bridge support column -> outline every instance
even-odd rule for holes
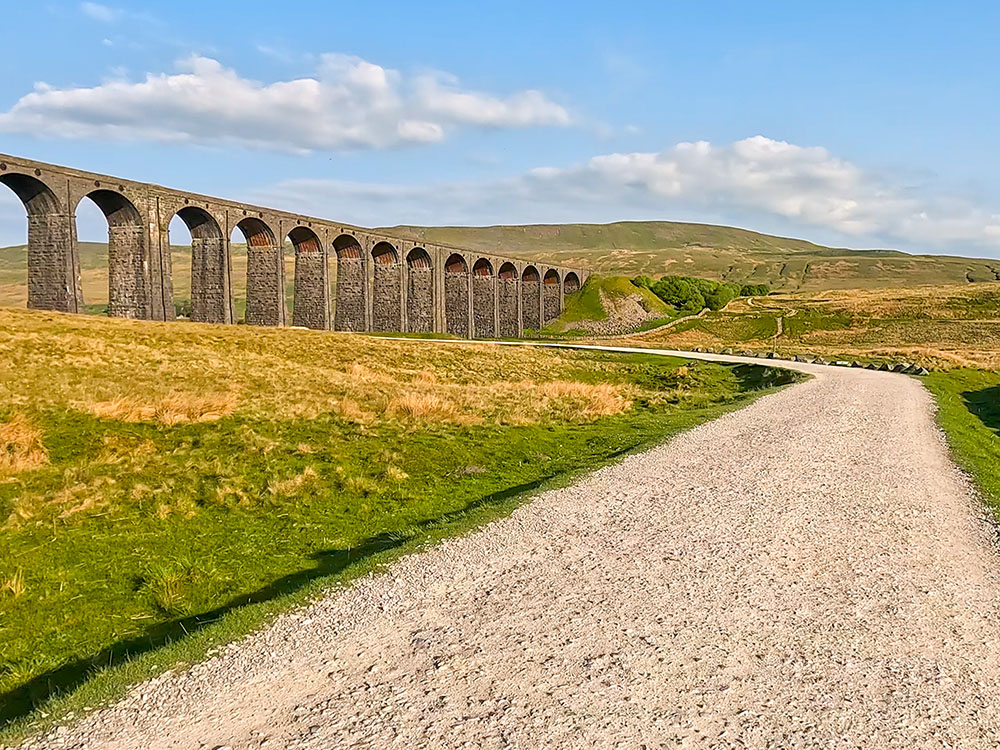
[[[108,316],[137,319],[148,319],[152,317],[149,292],[150,280],[150,269],[147,257],[143,227],[132,224],[109,225],[108,255],[109,259],[109,295]]]
[[[498,300],[499,336],[512,338],[520,335],[519,314],[519,285],[515,274],[515,278],[500,278],[498,282]]]
[[[327,252],[319,241],[306,240],[295,244],[296,248],[295,261],[294,290],[293,325],[322,330],[330,329],[330,303],[329,282],[327,266]]]
[[[58,213],[28,214],[28,308],[75,313],[84,312],[84,307],[80,275],[75,218],[72,214]]]
[[[228,240],[223,237],[192,237],[192,276],[191,280],[192,320],[198,322],[232,324],[234,319],[231,296]]]
[[[254,246],[248,243],[247,290],[247,298],[245,320],[248,325],[263,326],[282,326],[286,324],[286,312],[284,296],[285,275],[282,248],[276,245]]]

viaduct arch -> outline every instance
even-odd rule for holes
[[[386,232],[0,154],[0,182],[22,201],[28,224],[28,308],[84,313],[75,212],[83,200],[95,203],[108,223],[109,316],[170,321],[177,317],[169,224],[177,216],[191,234],[191,320],[225,325],[237,322],[232,291],[231,237],[242,237],[247,247],[245,324],[259,326],[293,325],[317,329],[451,333],[466,337],[516,337],[545,325],[563,310],[566,295],[578,291],[589,272],[428,243]],[[285,298],[284,248],[290,244],[294,257],[294,282],[290,316]]]

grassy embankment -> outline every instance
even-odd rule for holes
[[[938,405],[938,422],[945,432],[954,457],[961,467],[970,474],[981,491],[984,501],[1000,523],[1000,417],[1000,372],[966,369],[955,369],[944,372],[934,372],[922,380],[935,397]]]
[[[557,320],[545,327],[542,333],[557,334],[584,335],[600,327],[605,321],[620,314],[620,308],[629,305],[636,306],[637,321],[644,316],[644,321],[638,325],[638,329],[650,328],[670,321],[679,315],[648,289],[635,286],[627,277],[615,276],[592,275],[579,291],[567,296],[564,310]]]
[[[787,377],[770,369],[684,363],[660,358],[483,345],[427,344],[304,331],[139,322],[0,309],[0,714],[10,738],[63,714],[119,696],[127,684],[201,657],[212,645],[232,639],[333,583],[346,581],[426,542],[509,512],[530,492],[737,407]],[[44,708],[24,718],[33,704]]]

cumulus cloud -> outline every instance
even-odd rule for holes
[[[369,225],[404,223],[441,224],[474,224],[666,218],[747,223],[772,230],[816,235],[817,228],[830,240],[852,245],[902,246],[911,249],[943,249],[955,252],[971,248],[1000,249],[1000,215],[971,200],[935,188],[868,172],[820,147],[806,147],[758,136],[719,146],[707,142],[679,143],[663,151],[605,154],[573,166],[539,168],[516,177],[488,182],[409,186],[373,185],[342,181],[292,180],[259,193],[256,198],[327,216],[333,211],[347,220]]]
[[[570,113],[538,91],[524,90],[505,97],[462,89],[455,78],[441,74],[423,74],[410,77],[359,58],[338,54],[322,54],[314,76],[270,83],[249,80],[212,58],[194,55],[177,62],[174,73],[147,74],[145,81],[109,80],[95,87],[61,89],[40,83],[0,117],[0,131],[57,138],[138,140],[236,145],[304,153],[320,150],[381,148],[441,141],[451,129],[466,127],[489,128],[562,127],[570,124]]]

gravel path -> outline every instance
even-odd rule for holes
[[[151,748],[518,747],[719,747],[995,748],[1000,746],[1000,566],[993,533],[933,424],[931,398],[917,381],[902,375],[801,365],[819,377],[773,395],[565,488],[544,493],[511,517],[397,563],[388,575],[374,576],[292,615],[184,674],[164,676],[135,689],[125,700],[72,728],[37,739],[31,748]]]

